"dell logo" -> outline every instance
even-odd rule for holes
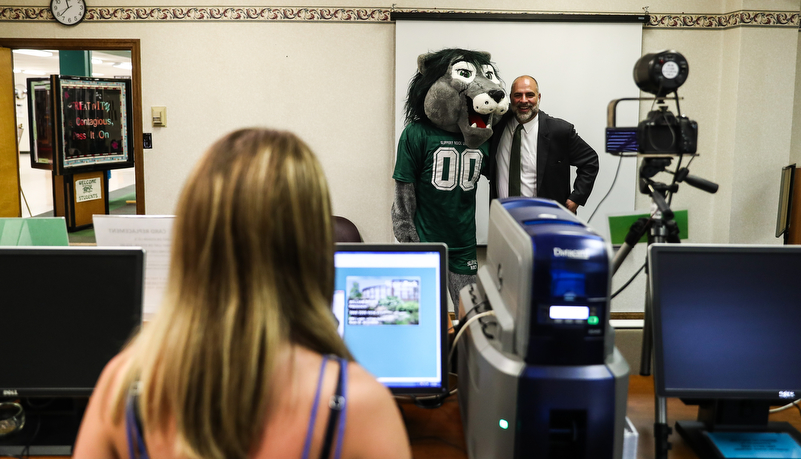
[[[779,391],[779,398],[784,399],[794,399],[796,398],[795,393],[794,391]]]
[[[554,247],[553,250],[553,257],[562,257],[574,259],[588,260],[590,257],[590,253],[589,249],[565,249]]]
[[[16,390],[3,390],[3,396],[18,396],[18,394]]]

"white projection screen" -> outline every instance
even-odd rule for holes
[[[579,135],[593,147],[599,155],[600,169],[593,191],[586,205],[579,208],[578,214],[584,221],[588,220],[606,194],[610,193],[588,224],[608,240],[607,215],[634,212],[637,166],[634,158],[621,159],[605,152],[605,135],[607,106],[611,100],[628,97],[639,97],[640,93],[633,79],[633,67],[642,54],[642,22],[593,22],[591,18],[586,21],[443,20],[396,19],[395,147],[404,126],[404,108],[409,82],[416,72],[417,57],[421,54],[447,48],[462,48],[490,52],[507,92],[516,76],[530,75],[537,79],[542,97],[540,108],[549,114],[573,123]],[[482,177],[477,195],[477,238],[479,244],[486,244],[489,212],[489,189],[487,179]],[[622,102],[618,105],[617,126],[635,126],[638,121],[638,103]],[[620,170],[611,192],[619,160]]]

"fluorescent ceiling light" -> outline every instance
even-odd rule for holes
[[[14,70],[13,68],[13,73],[22,73],[22,70],[15,68]]]
[[[14,53],[41,57],[52,57],[53,53],[45,51],[38,50],[22,49],[17,49],[13,50]]]
[[[104,76],[104,74],[102,73],[93,72],[92,75],[94,77]]]
[[[132,69],[132,64],[127,62],[123,62],[125,63],[118,63],[113,65],[113,67],[119,68],[122,69]]]
[[[46,73],[42,71],[26,70],[23,71],[24,74],[33,75],[37,75],[41,76],[46,75]]]
[[[103,61],[101,59],[97,58],[92,58],[91,61],[91,63],[95,65],[99,65],[103,63]]]

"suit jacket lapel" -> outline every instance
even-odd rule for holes
[[[538,115],[539,130],[537,142],[537,196],[540,196],[545,173],[550,143],[550,134],[546,122],[548,115],[541,111],[540,111]]]

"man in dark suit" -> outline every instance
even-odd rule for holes
[[[552,117],[538,109],[541,98],[536,80],[529,76],[520,76],[514,80],[511,90],[511,111],[504,116],[492,136],[490,150],[490,199],[512,196],[532,196],[553,199],[575,213],[579,205],[585,204],[592,190],[599,168],[598,154],[576,133],[573,125],[564,120]],[[576,167],[577,175],[571,191],[570,180],[570,166]],[[514,149],[519,144],[519,164],[515,159]],[[511,167],[513,179],[518,174],[521,181],[509,180]],[[518,130],[519,138],[515,138]]]

